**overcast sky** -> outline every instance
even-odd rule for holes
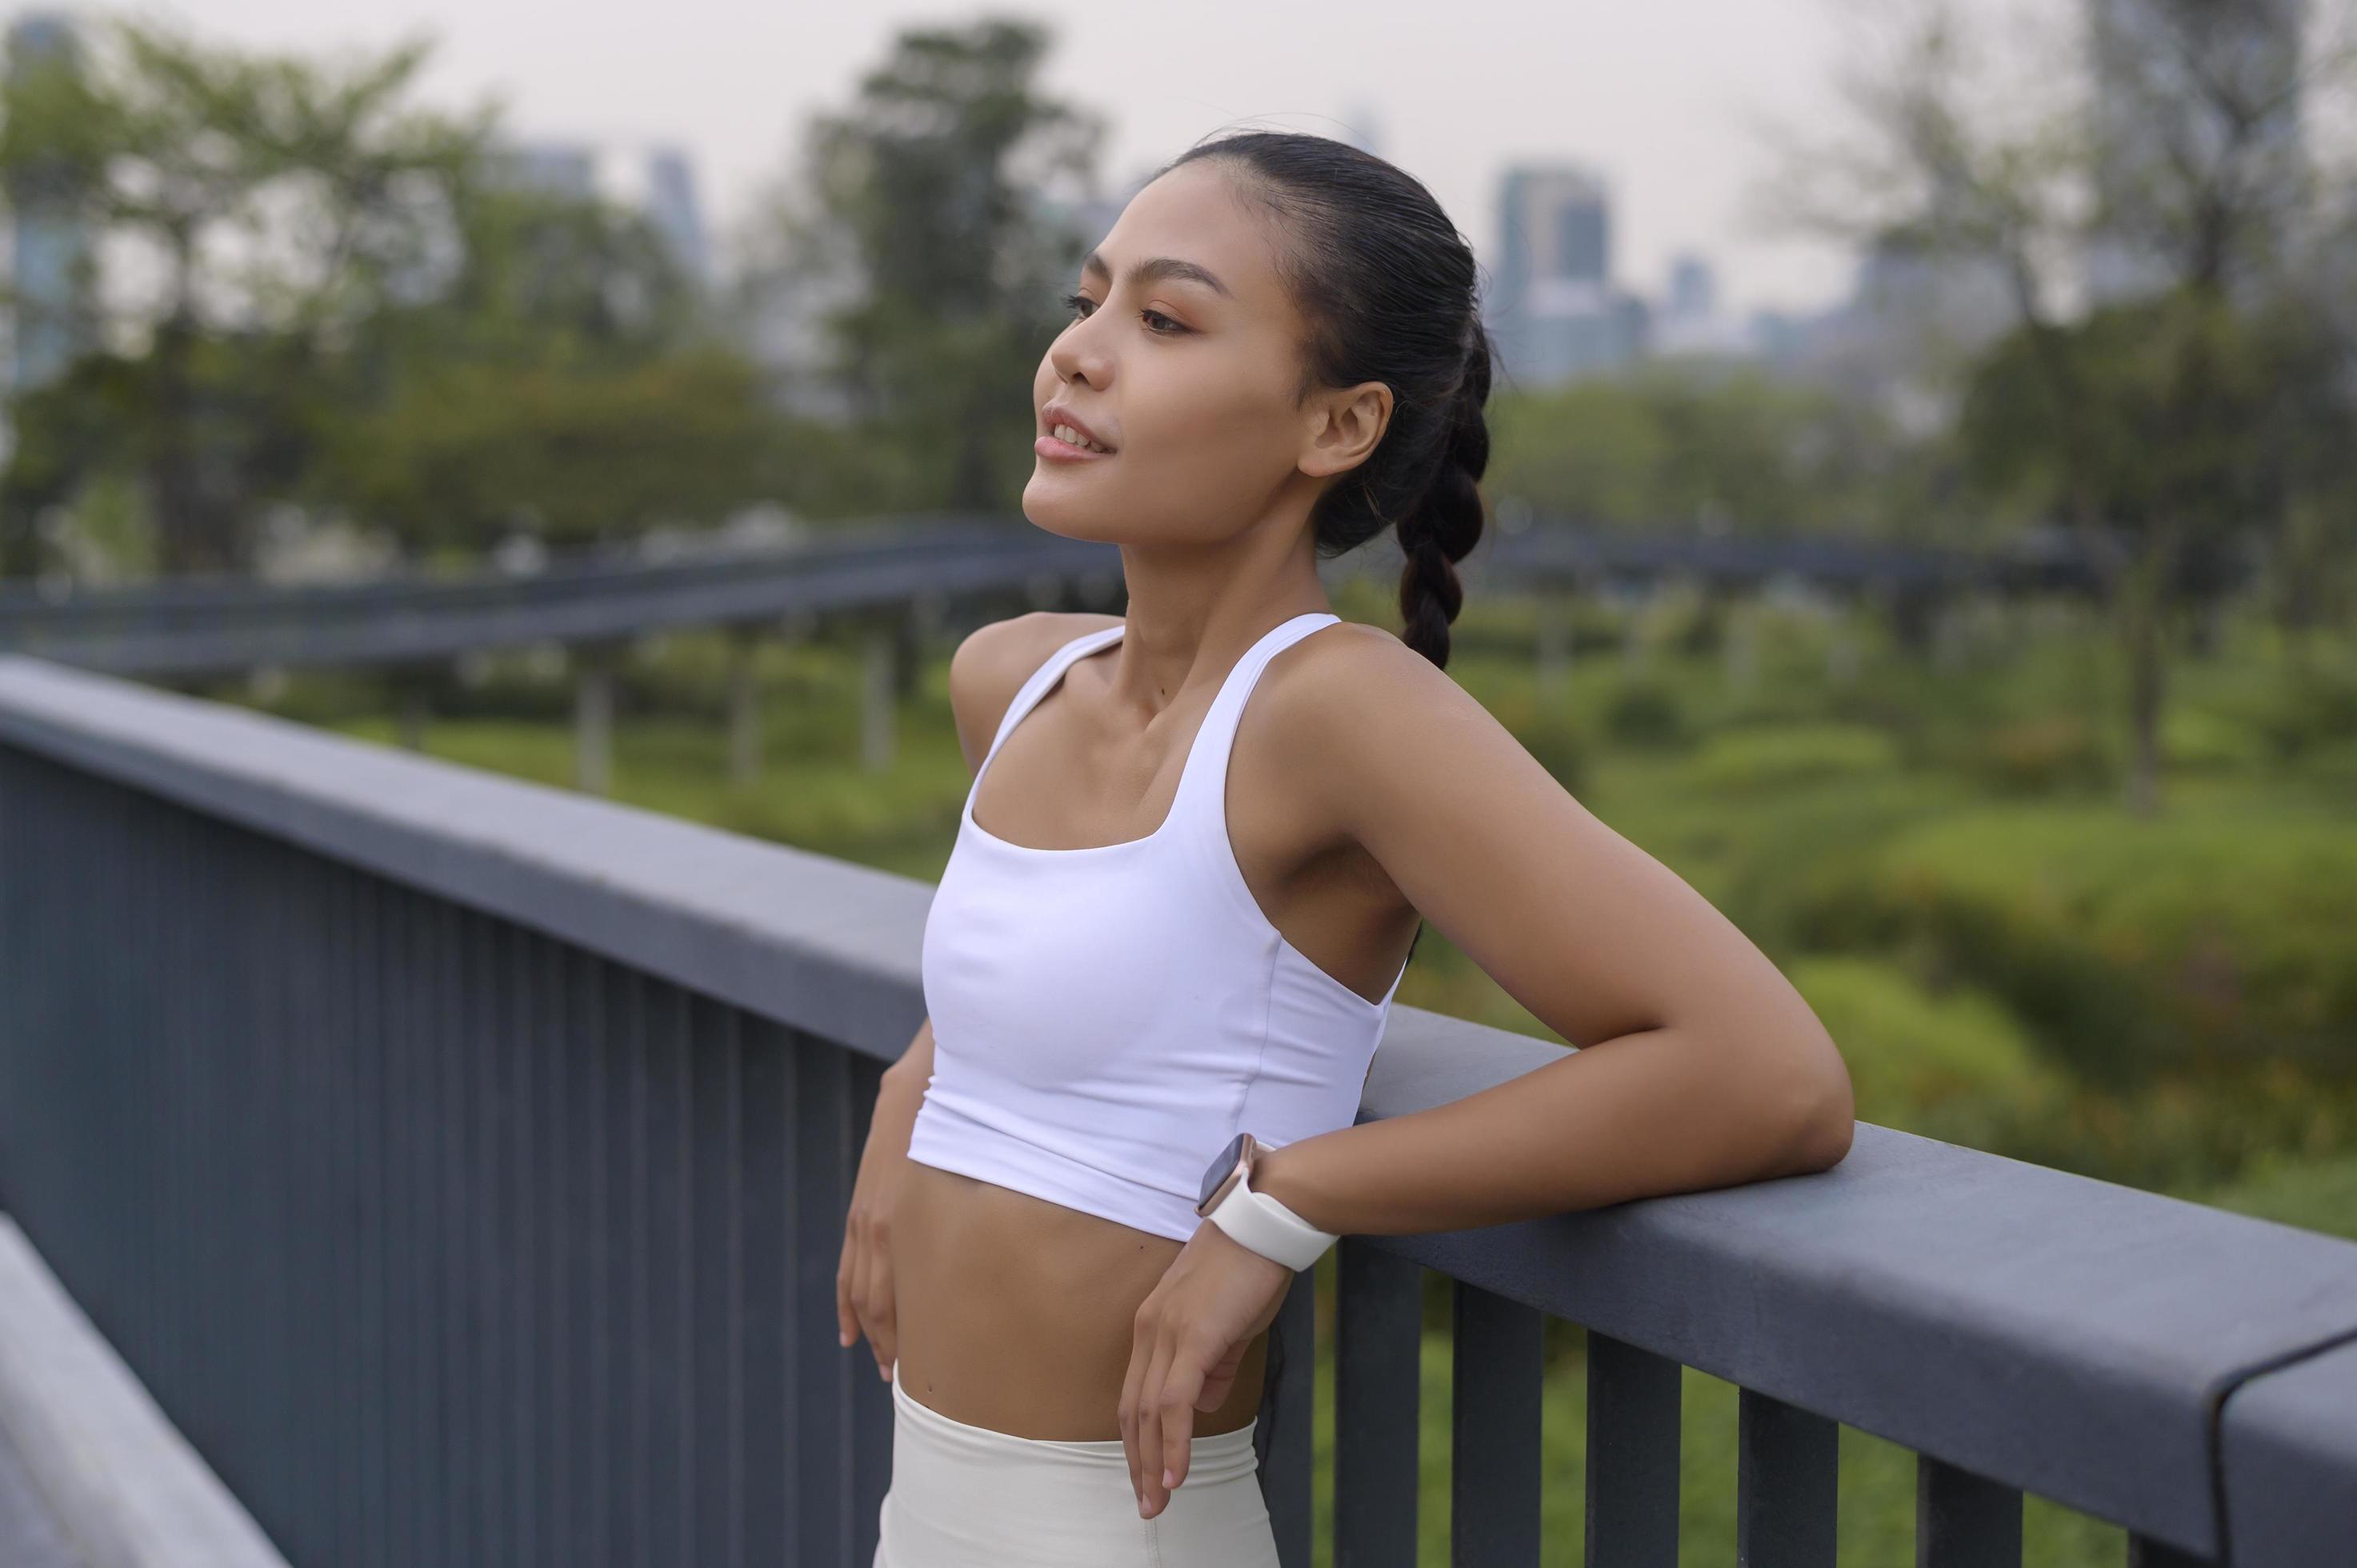
[[[1762,119],[1824,126],[1834,66],[1846,37],[1844,0],[1361,0],[1351,6],[1251,0],[1188,0],[1182,5],[1093,4],[1050,10],[864,0],[855,4],[592,0],[378,0],[365,8],[306,0],[179,0],[134,8],[180,21],[216,39],[311,52],[386,45],[424,29],[440,41],[424,80],[429,98],[454,104],[498,96],[519,132],[608,142],[676,141],[694,156],[709,222],[722,230],[745,211],[751,192],[788,162],[807,115],[844,105],[899,27],[1007,13],[1051,24],[1056,40],[1044,70],[1049,91],[1102,112],[1113,127],[1101,166],[1110,186],[1236,121],[1340,134],[1372,118],[1377,149],[1425,180],[1489,264],[1495,252],[1497,172],[1512,159],[1573,158],[1599,167],[1615,188],[1614,268],[1621,284],[1658,295],[1674,252],[1696,249],[1717,264],[1723,301],[1735,309],[1825,304],[1847,287],[1847,258],[1824,243],[1765,237],[1746,229],[1746,198],[1764,176],[1757,129]]]

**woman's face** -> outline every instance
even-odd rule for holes
[[[1168,171],[1138,192],[1082,267],[1072,302],[1076,318],[1051,342],[1035,377],[1035,468],[1023,494],[1023,510],[1035,524],[1061,536],[1119,543],[1210,543],[1275,515],[1304,516],[1330,475],[1361,460],[1379,437],[1390,394],[1375,382],[1353,395],[1322,391],[1297,406],[1293,397],[1302,361],[1303,324],[1275,270],[1270,237],[1210,159]],[[1078,456],[1050,433],[1059,421],[1054,404],[1068,410],[1111,452]]]

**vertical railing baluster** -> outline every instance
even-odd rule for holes
[[[514,1223],[510,1322],[511,1350],[510,1441],[512,1444],[514,1496],[512,1560],[521,1568],[540,1568],[547,1563],[545,1520],[550,1475],[550,1451],[558,1435],[547,1402],[547,1366],[561,1352],[553,1305],[559,1290],[551,1262],[556,1222],[553,1197],[562,1171],[554,1141],[557,1127],[548,1057],[555,1048],[553,944],[534,930],[521,929],[512,949],[513,983],[510,1054],[514,1068],[512,1135],[504,1147]]]
[[[261,1189],[253,1277],[261,1411],[253,1438],[258,1483],[247,1508],[261,1526],[290,1547],[301,1540],[299,1522],[307,1495],[297,1477],[301,1436],[294,1374],[302,1368],[296,1356],[293,1318],[296,1144],[290,1133],[295,1104],[290,961],[296,951],[294,880],[297,851],[279,841],[242,834],[242,847],[257,876],[255,975],[260,1002],[253,1036],[258,1060],[249,1115],[256,1139],[253,1172]]]
[[[429,962],[423,978],[431,1000],[428,1034],[422,1042],[428,1088],[421,1129],[425,1159],[420,1187],[426,1215],[425,1322],[427,1387],[425,1440],[430,1449],[425,1466],[427,1527],[424,1538],[434,1563],[459,1565],[462,1554],[464,1505],[457,1473],[464,1461],[464,1376],[458,1359],[462,1338],[456,1280],[463,1234],[452,1189],[458,1120],[462,982],[459,954],[462,944],[459,908],[437,898],[428,901]]]
[[[565,1431],[570,1434],[556,1520],[562,1534],[556,1562],[611,1568],[607,1544],[611,1531],[604,1513],[611,1410],[605,1369],[612,1330],[606,1280],[610,1246],[606,1176],[608,1162],[606,1104],[610,1085],[606,1036],[613,1026],[605,999],[601,961],[586,952],[566,949],[565,1043],[558,1056],[567,1082],[567,1163],[572,1172],[564,1230],[567,1240],[572,1361],[557,1376]]]
[[[1333,1503],[1334,1562],[1351,1568],[1413,1568],[1417,1554],[1423,1268],[1362,1238],[1345,1236],[1337,1245]]]
[[[644,1086],[637,976],[618,964],[601,963],[603,1004],[607,1014],[601,1076],[606,1082],[605,1209],[607,1331],[600,1375],[607,1388],[607,1448],[602,1506],[610,1562],[616,1568],[644,1563],[644,1407],[642,1371],[645,1326],[640,1277],[644,1256]]]
[[[515,1057],[520,1048],[515,1007],[521,990],[521,933],[505,920],[481,918],[473,945],[479,960],[473,993],[473,1071],[469,1217],[475,1233],[477,1296],[476,1476],[480,1505],[476,1561],[498,1568],[516,1563],[513,1521],[519,1497],[518,1448],[509,1426],[519,1339],[511,1323],[520,1250],[515,1222],[522,1208],[511,1176],[508,1150],[521,1136],[515,1090]]]
[[[1470,1568],[1536,1563],[1540,1552],[1540,1519],[1544,1315],[1532,1307],[1458,1280],[1454,1283],[1453,1390],[1451,1418],[1451,1563]]]
[[[874,1376],[874,1359],[858,1355],[856,1346],[852,1353],[837,1350],[855,1373],[864,1359],[870,1375],[846,1379],[853,1392],[849,1402],[851,1469],[846,1488],[850,1510],[849,1560],[855,1568],[866,1568],[873,1557],[878,1537],[881,1504],[890,1480],[894,1414],[888,1386]],[[839,1051],[845,1063],[852,1113],[842,1208],[835,1219],[837,1244],[826,1269],[830,1299],[834,1274],[838,1262],[843,1213],[847,1211],[851,1180],[866,1143],[886,1063],[872,1057]],[[833,1336],[822,1335],[824,1344],[834,1345]]]
[[[1833,1568],[1835,1563],[1839,1430],[1835,1422],[1747,1388],[1738,1392],[1738,1457],[1737,1481],[1737,1561],[1739,1568]]]
[[[357,1469],[357,1437],[363,1407],[359,1373],[359,1258],[365,1236],[359,1170],[355,1077],[360,1036],[355,914],[359,874],[340,862],[326,861],[320,919],[320,1026],[316,1043],[325,1071],[325,1098],[320,1109],[320,1132],[326,1165],[327,1292],[320,1345],[330,1421],[324,1459],[334,1505],[326,1541],[327,1561],[357,1564],[361,1496]]]
[[[288,1508],[292,1533],[284,1544],[288,1556],[302,1561],[325,1561],[332,1551],[335,1503],[331,1459],[337,1415],[326,1340],[333,1310],[332,1282],[339,1243],[332,1205],[331,1155],[325,1127],[332,1072],[326,985],[329,971],[326,921],[333,875],[332,863],[290,851],[285,854],[292,879],[287,940],[281,960],[289,993],[285,1023],[289,1091],[280,1130],[289,1153],[285,1195],[291,1209],[283,1265],[288,1273],[289,1353],[296,1405],[293,1425],[284,1439],[293,1446]]]
[[[533,1088],[536,1110],[530,1170],[533,1173],[535,1221],[532,1418],[537,1429],[533,1447],[536,1485],[530,1518],[531,1541],[521,1560],[531,1568],[555,1568],[581,1559],[566,1557],[574,1512],[569,1487],[582,1435],[575,1400],[585,1327],[575,1272],[581,1246],[581,1207],[576,1172],[583,1113],[577,1102],[584,1047],[575,1013],[569,951],[560,942],[533,936],[534,982],[532,1040]]]
[[[385,1185],[388,1221],[384,1323],[389,1353],[386,1388],[389,1421],[385,1451],[389,1504],[388,1558],[396,1564],[414,1563],[422,1556],[420,1494],[414,1470],[424,1453],[417,1410],[423,1369],[418,1361],[418,1327],[423,1316],[416,1291],[418,1166],[414,1153],[424,998],[416,961],[416,897],[404,886],[388,883],[384,889],[384,997],[388,1024],[384,1050]]]
[[[742,1483],[740,1328],[738,1097],[737,1013],[710,998],[690,997],[688,1028],[690,1238],[690,1472],[688,1561],[710,1568],[738,1568],[743,1561],[741,1539]]]
[[[854,1533],[851,1400],[861,1363],[874,1381],[873,1361],[861,1352],[841,1348],[834,1333],[836,1272],[854,1159],[851,1080],[846,1053],[798,1032],[789,1035],[794,1135],[789,1167],[792,1233],[787,1359],[794,1369],[789,1402],[792,1444],[788,1462],[803,1486],[788,1522],[795,1541],[789,1562],[829,1565],[847,1560]]]
[[[1624,1568],[1675,1568],[1678,1556],[1678,1499],[1682,1367],[1673,1360],[1590,1329],[1587,1335],[1588,1404],[1587,1418],[1586,1562]]]
[[[674,985],[651,980],[645,987],[646,1141],[646,1246],[640,1277],[648,1308],[644,1359],[649,1398],[644,1414],[648,1480],[647,1562],[694,1562],[690,1500],[695,1455],[692,1387],[693,1187],[689,1178],[692,1147],[688,995]]]
[[[393,1365],[389,1320],[390,1171],[384,1138],[389,1111],[388,1064],[398,1032],[391,1017],[385,884],[374,875],[362,874],[356,887],[354,945],[358,984],[353,1047],[356,1072],[355,1141],[357,1147],[361,1240],[355,1357],[359,1364],[361,1406],[355,1428],[360,1441],[355,1460],[365,1503],[357,1521],[356,1561],[365,1568],[384,1568],[391,1559],[393,1502],[389,1489],[390,1374]]]
[[[443,915],[441,1035],[436,1048],[437,1087],[435,1120],[438,1355],[436,1379],[441,1387],[437,1468],[441,1491],[439,1515],[442,1560],[456,1568],[474,1568],[478,1548],[472,1410],[479,1391],[470,1323],[474,1224],[468,1203],[466,1173],[468,1112],[472,1097],[472,910],[450,903]]]
[[[1916,1563],[1919,1568],[2018,1568],[2021,1561],[2023,1505],[2020,1490],[1927,1455],[1917,1455]]]
[[[794,1036],[771,1020],[737,1016],[737,1242],[739,1273],[737,1412],[742,1477],[739,1538],[746,1568],[793,1562],[794,1524],[803,1510],[795,1398],[802,1375],[802,1347],[791,1341],[796,1275],[793,1154],[797,1144]],[[807,1329],[834,1346],[831,1308],[828,1319]]]
[[[1281,1562],[1287,1568],[1308,1568],[1314,1533],[1313,1461],[1314,1456],[1316,1283],[1314,1272],[1297,1273],[1272,1325],[1272,1339],[1283,1339],[1283,1367],[1264,1396],[1272,1412],[1266,1427],[1255,1433],[1254,1443],[1261,1487]]]

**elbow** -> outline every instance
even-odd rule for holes
[[[1795,1159],[1803,1172],[1811,1174],[1833,1168],[1846,1157],[1852,1144],[1856,1123],[1854,1093],[1850,1079],[1835,1052],[1835,1070],[1813,1081],[1803,1092]]]

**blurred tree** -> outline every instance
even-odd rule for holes
[[[1053,192],[1092,186],[1094,152],[1106,132],[1101,118],[1040,96],[1035,81],[1049,36],[1032,23],[989,18],[959,27],[915,28],[899,34],[888,59],[866,76],[850,108],[813,120],[797,177],[770,199],[754,233],[750,292],[806,289],[813,278],[828,280],[820,370],[840,416],[802,433],[799,451],[807,459],[830,451],[833,476],[802,475],[796,499],[819,492],[862,497],[866,508],[1007,509],[1031,468],[1029,382],[1061,317],[1056,296],[1092,236],[1047,219]]]
[[[1626,375],[1589,378],[1543,392],[1501,393],[1492,404],[1493,457],[1485,484],[1494,494],[1517,496],[1538,508],[1610,525],[1732,528],[1758,532],[1842,531],[1930,533],[1931,450],[1918,450],[1888,418],[1827,388],[1776,380],[1756,370],[1696,371],[1668,362],[1646,365]]]
[[[78,220],[94,241],[144,248],[159,280],[153,291],[103,297],[96,342],[49,381],[15,399],[16,445],[0,483],[0,530],[14,544],[0,570],[29,570],[35,520],[107,474],[137,475],[157,527],[163,571],[248,569],[254,557],[247,530],[266,502],[289,501],[388,529],[406,550],[481,551],[515,528],[559,540],[602,540],[659,521],[706,522],[768,491],[771,424],[752,365],[716,336],[658,233],[640,214],[533,188],[499,141],[494,110],[448,117],[406,102],[428,46],[417,41],[343,68],[211,47],[147,23],[104,23],[84,65],[41,59],[10,74],[0,130],[0,180]]]
[[[0,496],[20,551],[29,513],[59,499],[95,466],[124,464],[142,475],[160,529],[159,559],[167,571],[242,566],[249,551],[241,531],[255,499],[298,469],[320,364],[418,263],[422,212],[477,147],[488,124],[414,113],[401,102],[426,48],[413,42],[341,71],[289,57],[214,49],[156,22],[100,22],[76,58],[13,61],[0,109],[0,178],[13,193],[38,180],[48,216],[78,222],[92,247],[130,244],[156,274],[155,287],[135,296],[93,293],[97,342],[81,363],[19,402],[19,443]]]
[[[409,548],[476,554],[519,531],[554,545],[611,542],[654,523],[705,523],[770,492],[775,479],[770,441],[776,428],[752,362],[716,337],[662,239],[641,215],[513,185],[495,159],[467,167],[451,187],[457,257],[428,294],[380,309],[356,337],[350,371],[356,384],[326,417],[318,459],[303,489],[306,499],[392,528]]]
[[[2247,328],[2242,317],[2294,293],[2319,206],[2298,120],[2322,91],[2348,87],[2357,52],[2322,28],[2323,48],[2303,54],[2298,16],[2273,4],[2224,6],[2196,0],[2124,0],[2072,13],[2081,38],[2006,36],[2014,52],[1992,64],[1991,42],[1964,27],[1948,0],[1921,0],[1863,14],[1899,27],[1896,48],[1845,81],[1854,124],[1835,139],[1804,145],[1788,136],[1776,189],[1787,221],[1815,231],[1994,261],[2011,281],[2019,324],[1979,375],[1972,442],[1988,480],[2018,491],[2027,481],[2103,564],[2128,664],[2129,807],[2143,814],[2159,807],[2160,725],[2171,618],[2240,540],[2279,529],[2315,475],[2294,480],[2266,415],[2284,405],[2264,383],[2286,346],[2282,333]],[[2077,320],[2064,312],[2074,283],[2100,285],[2094,313]],[[2342,336],[2323,357],[2346,367],[2352,344]],[[2333,338],[2333,317],[2311,312],[2309,330]]]

